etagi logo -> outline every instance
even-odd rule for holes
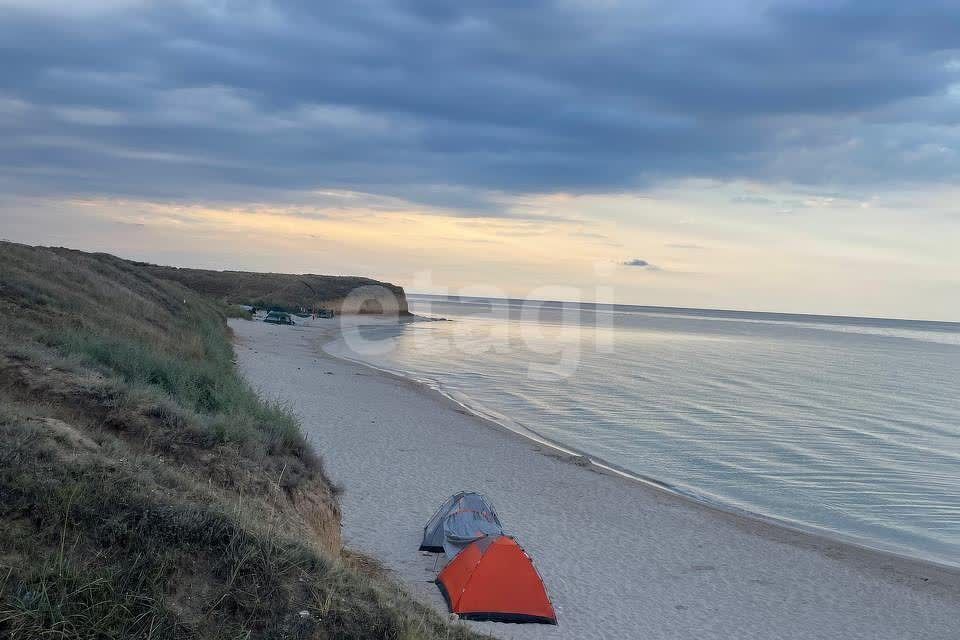
[[[351,355],[362,360],[376,360],[388,357],[397,349],[414,350],[422,357],[448,356],[457,352],[465,358],[481,358],[488,354],[513,355],[523,361],[529,378],[544,381],[557,380],[576,375],[585,348],[604,354],[614,352],[614,291],[611,285],[599,284],[590,289],[565,285],[552,285],[533,288],[521,298],[511,297],[505,289],[493,285],[477,284],[453,290],[434,285],[431,271],[419,271],[411,280],[410,291],[432,291],[431,297],[416,298],[415,313],[410,313],[404,300],[387,287],[374,285],[357,288],[343,301],[339,317],[341,336]],[[594,266],[598,280],[609,274],[612,266],[605,263]],[[414,326],[419,322],[443,322],[442,326]]]

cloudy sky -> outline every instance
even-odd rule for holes
[[[64,245],[185,266],[371,275],[426,292],[492,290],[523,297],[559,284],[584,299],[615,297],[616,302],[960,320],[960,156],[960,4],[955,2],[742,0],[738,2],[634,0],[353,0],[349,2],[230,0],[0,0],[0,237],[23,242]]]

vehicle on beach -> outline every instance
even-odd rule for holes
[[[296,325],[289,313],[277,311],[269,311],[267,314],[263,321],[263,322],[280,325]]]

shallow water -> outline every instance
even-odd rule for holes
[[[327,350],[406,375],[439,389],[482,414],[703,499],[858,540],[875,547],[960,566],[960,324],[620,306],[602,307],[471,299],[462,301],[410,296],[413,312],[449,320],[363,328],[347,332]]]

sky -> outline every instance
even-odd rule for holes
[[[960,147],[960,2],[739,0],[729,2],[637,0],[355,0],[348,2],[234,0],[0,0],[0,238],[33,244],[62,245],[179,266],[363,275],[396,282],[411,291],[832,314],[960,320]]]

